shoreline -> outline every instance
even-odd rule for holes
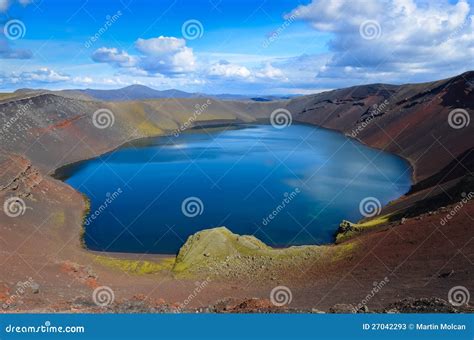
[[[83,212],[83,216],[80,233],[80,238],[81,250],[85,250],[88,253],[92,253],[105,254],[102,256],[108,256],[106,251],[98,251],[90,249],[85,245],[84,238],[86,231],[85,221],[90,211],[90,199],[86,194],[79,191],[64,181],[66,180],[65,174],[61,174],[62,171],[66,172],[90,160],[106,155],[126,146],[127,144],[143,140],[152,139],[169,136],[173,136],[173,129],[162,134],[131,139],[124,142],[117,146],[95,156],[65,164],[55,169],[46,175],[53,179],[60,181],[78,193],[83,197],[83,203],[86,208]],[[391,203],[405,196],[416,183],[414,180],[415,167],[412,161],[398,154],[386,151],[379,148],[373,147],[365,143],[356,137],[353,137],[341,131],[305,122],[296,121],[295,124],[308,126],[313,128],[324,129],[344,136],[347,138],[352,139],[365,146],[398,157],[409,165],[411,172],[410,186],[407,192],[393,200],[382,206],[382,210]],[[199,134],[201,129],[214,128],[220,129],[228,127],[236,127],[244,125],[270,125],[268,119],[256,119],[256,122],[247,122],[231,123],[223,125],[220,121],[216,126],[210,121],[204,121],[198,126],[194,126],[180,132],[183,133],[194,130]],[[121,257],[112,257],[119,260],[126,259],[126,254],[148,256],[162,256],[165,258],[177,258],[179,251],[176,254],[148,253],[111,252]],[[320,245],[305,244],[303,245],[294,245],[287,247],[278,247],[272,248],[282,250],[289,249],[293,247],[307,247],[330,246],[337,246],[341,244],[336,242],[336,237],[335,235],[333,241],[326,244]],[[365,220],[364,218],[355,222],[356,223]],[[214,228],[205,228],[204,230],[209,230]],[[338,235],[338,229],[334,234]]]

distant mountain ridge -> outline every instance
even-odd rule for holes
[[[198,97],[194,94],[174,89],[159,91],[146,86],[136,84],[117,89],[107,90],[92,89],[78,90],[73,90],[73,91],[82,93],[99,100],[116,101],[138,100],[168,98],[187,98]]]
[[[123,88],[106,90],[104,89],[77,89],[65,90],[59,91],[65,94],[72,95],[105,101],[128,101],[154,99],[171,98],[213,98],[223,100],[237,100],[260,101],[264,102],[269,101],[288,99],[291,97],[289,96],[282,96],[270,95],[266,96],[252,95],[226,94],[219,94],[215,95],[200,93],[191,93],[175,89],[161,90],[157,90],[144,85],[134,84]],[[51,92],[47,90],[22,88],[15,91],[15,93],[30,93]]]

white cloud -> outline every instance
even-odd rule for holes
[[[255,75],[259,78],[270,79],[283,79],[285,78],[283,73],[282,70],[271,65],[271,63],[267,62],[262,69],[258,70]]]
[[[141,52],[147,55],[162,56],[179,52],[186,48],[186,43],[184,39],[180,39],[173,37],[167,37],[161,36],[157,38],[145,39],[138,39],[135,44],[136,48]]]
[[[95,82],[93,78],[86,76],[83,77],[81,76],[77,77],[74,77],[72,80],[73,83],[78,84],[85,85],[94,84]]]
[[[135,46],[143,55],[140,59],[139,67],[151,73],[158,73],[168,75],[185,73],[194,71],[196,67],[196,61],[192,49],[186,46],[186,42],[184,39],[180,39],[173,37],[167,37],[161,36],[157,38],[145,39],[138,39],[135,44]]]
[[[107,63],[112,64],[116,66],[123,67],[131,67],[135,66],[137,60],[126,52],[115,48],[110,48],[102,47],[93,52],[91,57],[93,61],[101,63]]]
[[[41,68],[37,70],[29,72],[23,72],[19,74],[19,79],[20,77],[23,81],[30,82],[28,81],[35,82],[44,82],[49,83],[66,81],[70,80],[70,76],[47,68]]]
[[[135,56],[129,54],[125,51],[114,48],[101,47],[92,53],[92,59],[96,62],[107,63],[120,68],[130,68],[130,72],[140,76],[149,75],[153,76],[159,74],[173,76],[194,71],[196,67],[196,61],[192,49],[187,47],[184,39],[161,36],[157,38],[145,39],[138,39],[135,44],[136,50],[141,53]]]
[[[222,60],[217,63],[213,64],[210,68],[208,74],[212,76],[216,76],[230,78],[251,78],[251,72],[247,67],[234,64],[227,62],[229,61]]]
[[[35,86],[39,84],[47,84],[65,82],[71,80],[71,78],[69,75],[44,67],[35,70],[20,72],[12,72],[8,74],[0,74],[0,80],[2,84],[20,84],[23,86]]]
[[[348,76],[358,80],[393,81],[407,81],[414,77],[417,81],[423,75],[427,75],[431,79],[439,78],[446,74],[453,75],[474,67],[474,44],[473,23],[469,4],[463,0],[453,4],[446,0],[434,2],[417,3],[412,0],[341,0],[337,1],[323,0],[313,0],[309,5],[297,7],[291,14],[297,15],[298,19],[307,21],[318,31],[332,33],[333,37],[328,46],[333,54],[331,58],[318,72],[317,77],[340,78]],[[364,24],[368,22],[375,23],[370,27]]]
[[[149,39],[138,39],[135,43],[135,52],[102,47],[94,53],[93,60],[101,62],[106,62],[118,68],[118,73],[125,77],[151,77],[158,82],[186,85],[198,81],[206,86],[202,90],[221,91],[222,87],[237,92],[263,92],[272,93],[277,88],[282,93],[305,93],[319,89],[330,89],[375,82],[398,83],[427,81],[452,76],[474,68],[474,41],[472,13],[469,3],[463,0],[454,3],[450,0],[431,1],[423,0],[314,0],[309,4],[299,6],[286,15],[287,20],[304,20],[311,26],[315,41],[329,41],[327,50],[308,46],[307,51],[315,50],[314,54],[305,54],[295,49],[286,51],[296,56],[225,53],[207,52],[194,53],[183,39],[162,36]],[[375,29],[375,38],[365,39],[362,33],[371,34],[371,29]],[[366,22],[375,24],[364,31],[360,26]]]

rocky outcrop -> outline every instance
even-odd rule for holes
[[[451,304],[445,300],[438,298],[424,298],[416,299],[410,298],[406,298],[390,304],[381,312],[388,313],[468,313],[472,313],[474,310],[473,306],[465,305],[455,306]]]
[[[325,255],[327,259],[334,259],[336,254],[330,246],[298,246],[277,249],[268,246],[253,236],[234,234],[225,227],[220,227],[201,231],[189,237],[178,253],[173,271],[177,275],[197,274],[201,276],[208,276],[224,278],[241,278],[258,277],[262,279],[277,280],[280,273],[293,266],[304,266],[308,263],[312,263]]]
[[[346,220],[343,220],[340,224],[337,231],[336,232],[336,242],[340,242],[358,233],[362,230],[361,228],[357,226],[357,224],[351,222]]]

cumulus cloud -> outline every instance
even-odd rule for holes
[[[186,46],[186,40],[177,38],[160,36],[160,37],[148,39],[138,39],[135,43],[135,48],[141,54],[132,56],[125,51],[114,48],[101,47],[92,53],[92,60],[96,62],[107,63],[119,68],[131,68],[130,72],[140,75],[160,75],[174,76],[185,73],[194,71],[196,67],[196,61],[192,49]]]
[[[10,84],[22,84],[22,86],[28,85],[29,86],[34,85],[56,83],[65,82],[71,80],[70,76],[66,74],[44,67],[36,70],[20,72],[12,72],[8,74],[4,73],[0,74],[0,83],[7,85]]]
[[[285,78],[282,70],[273,66],[271,63],[267,62],[268,63],[265,63],[264,67],[257,71],[256,73],[256,77],[266,79],[281,79]]]
[[[143,54],[139,63],[140,68],[152,73],[156,73],[168,75],[185,73],[194,71],[196,66],[196,61],[192,49],[186,46],[186,42],[184,39],[180,39],[173,37],[167,37],[161,36],[157,38],[145,39],[138,39],[135,45],[136,49]]]
[[[225,60],[223,60],[211,65],[208,73],[210,76],[214,76],[230,78],[251,78],[251,71],[247,67],[238,65],[237,64],[233,64]]]
[[[70,80],[70,76],[53,70],[45,67],[34,71],[24,72],[20,73],[18,76],[22,81],[27,82],[37,82],[50,83],[66,81]]]
[[[421,4],[411,0],[341,0],[337,1],[323,0],[313,0],[309,5],[299,6],[290,13],[300,20],[305,20],[317,31],[331,33],[333,37],[328,45],[333,54],[329,61],[318,70],[317,77],[350,77],[354,79],[393,80],[407,81],[410,76],[431,75],[431,80],[445,73],[454,74],[473,67],[474,43],[473,18],[469,4],[463,0],[453,4],[446,0],[435,2],[425,2]]]
[[[135,66],[136,62],[136,58],[130,56],[127,52],[120,50],[116,48],[110,48],[102,47],[93,52],[91,57],[93,61],[101,63],[107,63],[111,64],[115,66],[124,67],[131,67]]]
[[[284,80],[288,79],[284,75],[283,71],[279,68],[275,67],[269,62],[264,63],[262,67],[249,68],[245,66],[233,63],[226,60],[220,60],[219,62],[215,63],[210,66],[207,74],[212,77],[228,78],[232,78],[235,80],[239,80],[243,82],[256,82],[268,80]]]

